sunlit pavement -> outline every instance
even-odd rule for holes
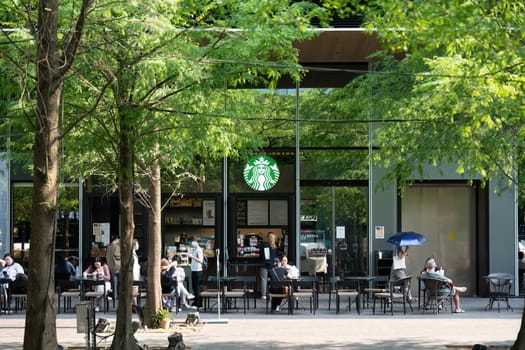
[[[294,310],[294,315],[288,315],[286,309],[276,314],[265,314],[265,301],[258,299],[256,309],[251,305],[245,316],[241,309],[218,314],[216,309],[210,312],[199,312],[201,324],[195,327],[180,328],[187,315],[186,311],[173,315],[174,329],[165,331],[139,330],[135,335],[139,343],[147,345],[152,349],[166,349],[168,345],[168,336],[175,331],[180,331],[187,347],[193,350],[248,349],[429,349],[444,349],[461,346],[468,350],[475,344],[491,345],[494,349],[512,345],[517,335],[520,325],[524,299],[520,298],[512,298],[510,302],[515,311],[507,311],[503,302],[498,313],[496,302],[492,311],[483,311],[487,303],[487,298],[462,298],[462,307],[466,313],[456,314],[446,310],[437,315],[429,311],[415,310],[403,315],[401,304],[394,304],[395,311],[393,316],[378,311],[373,315],[371,306],[357,315],[354,304],[351,311],[342,309],[341,313],[336,314],[334,306],[328,311],[327,295],[322,295],[320,306],[315,315],[310,313],[308,305],[300,305],[299,310]],[[24,332],[25,312],[19,312],[18,314],[0,315],[0,328],[3,335],[0,339],[0,349],[22,349]],[[58,342],[66,348],[86,346],[85,334],[77,333],[76,316],[74,312],[57,315],[57,330]],[[107,318],[114,326],[115,314],[114,310],[106,314],[101,312],[96,314],[96,318]],[[108,337],[106,341],[98,340],[97,346],[110,346],[112,337]]]

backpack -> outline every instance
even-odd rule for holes
[[[202,266],[203,271],[206,271],[208,268],[208,260],[207,256],[203,255],[203,259]]]

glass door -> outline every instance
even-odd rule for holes
[[[300,244],[301,272],[309,275],[313,274],[333,276],[342,276],[354,273],[369,273],[368,260],[368,191],[367,186],[307,186],[301,188],[301,229]]]

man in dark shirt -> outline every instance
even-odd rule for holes
[[[281,261],[277,258],[274,259],[273,267],[268,270],[268,274],[272,282],[284,281],[288,279],[288,272],[285,268],[281,266]],[[280,305],[283,298],[279,297],[271,297],[271,309],[272,313],[280,310]],[[285,293],[283,286],[279,285],[275,286],[271,285],[269,289],[269,293],[277,293],[275,294]]]

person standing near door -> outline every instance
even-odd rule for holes
[[[204,252],[200,246],[201,238],[200,236],[194,236],[191,245],[192,243],[193,252],[187,256],[191,259],[191,266],[192,290],[195,297],[193,304],[194,307],[200,308],[202,307],[202,303],[200,294],[200,290],[203,278],[203,270]]]
[[[114,234],[111,242],[108,246],[106,250],[106,261],[111,274],[111,287],[114,299],[117,300],[118,296],[118,283],[121,265],[121,256],[120,239],[118,234]]]
[[[273,262],[278,258],[279,252],[276,235],[271,232],[268,235],[268,242],[263,243],[260,247],[261,264],[259,272],[260,278],[260,284],[261,298],[266,299],[268,277],[268,270],[273,267]]]

